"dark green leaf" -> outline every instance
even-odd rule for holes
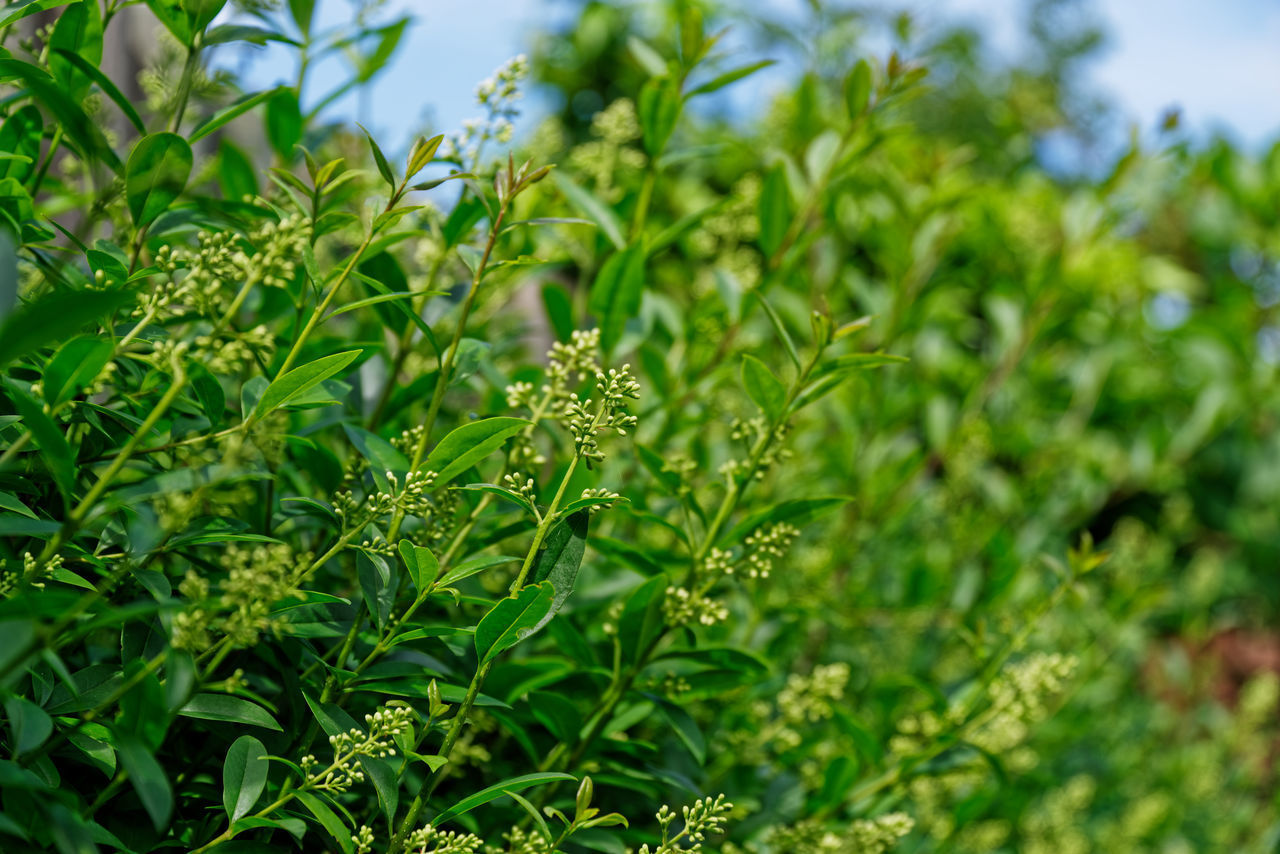
[[[280,376],[269,385],[256,405],[252,413],[252,420],[259,419],[340,372],[361,354],[362,350],[352,350],[325,356],[295,368]]]
[[[281,159],[286,162],[292,159],[294,146],[302,139],[303,129],[303,120],[296,93],[289,88],[279,88],[271,94],[266,107],[266,129],[268,140],[272,148]]]
[[[43,709],[30,701],[16,696],[10,696],[4,702],[4,710],[9,723],[12,752],[16,757],[40,746],[53,732],[53,721]]]
[[[531,787],[559,781],[575,781],[575,778],[568,774],[553,772],[539,772],[509,779],[481,790],[459,801],[444,811],[433,820],[433,825],[438,826],[477,807],[503,796],[513,791],[522,791]]]
[[[117,735],[114,745],[123,768],[128,772],[129,780],[157,830],[162,831],[168,825],[173,808],[173,795],[171,785],[162,768],[152,753],[136,736],[122,733]]]
[[[742,369],[742,383],[748,395],[771,422],[777,422],[782,415],[786,402],[786,389],[764,363],[750,354],[743,356]]]
[[[629,247],[609,257],[601,268],[591,287],[589,305],[590,310],[597,316],[601,334],[601,346],[606,355],[611,354],[622,335],[627,321],[639,313],[644,290],[645,254],[642,246]]]
[[[495,451],[509,438],[526,427],[530,423],[522,419],[507,417],[494,417],[468,423],[452,431],[431,451],[423,465],[423,469],[436,472],[435,488],[442,487]]]
[[[193,697],[177,713],[182,716],[206,720],[239,723],[256,726],[276,731],[284,731],[266,709],[248,700],[231,695],[203,693]]]
[[[252,736],[244,735],[235,740],[227,751],[223,767],[223,803],[229,822],[233,823],[251,811],[266,785],[269,768],[266,749],[260,741]]]

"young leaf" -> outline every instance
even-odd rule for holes
[[[522,560],[522,558],[514,556],[497,555],[495,556],[479,556],[468,560],[458,565],[443,576],[440,580],[438,586],[442,588],[451,586],[461,580],[496,566],[502,565]]]
[[[385,180],[391,190],[395,191],[396,185],[396,179],[388,161],[378,145],[368,130],[361,125],[358,125],[366,136],[378,170],[383,179]]]
[[[442,487],[497,449],[511,436],[523,429],[529,422],[522,419],[507,417],[494,417],[468,423],[452,431],[431,451],[423,465],[423,470],[436,471],[435,488]]]
[[[467,797],[445,810],[432,821],[433,825],[438,826],[477,807],[515,791],[521,791],[534,786],[563,781],[573,781],[577,779],[568,774],[555,772],[538,772],[509,779],[486,788]]]
[[[287,162],[293,157],[294,147],[302,138],[304,124],[296,93],[290,88],[277,88],[271,95],[266,105],[266,131],[268,140],[272,148],[281,159]]]
[[[244,735],[235,740],[227,752],[223,768],[223,803],[229,822],[233,823],[250,812],[266,785],[269,767],[266,749],[260,741],[252,736]]]
[[[293,369],[279,377],[268,386],[257,403],[251,415],[252,420],[257,420],[340,372],[364,351],[352,350],[329,355]]]
[[[135,226],[141,228],[149,225],[175,201],[185,188],[192,166],[192,152],[186,140],[174,133],[160,132],[145,137],[137,143],[129,157],[126,169],[126,201]]]
[[[552,583],[544,582],[537,584],[530,584],[514,595],[500,600],[478,624],[475,637],[475,646],[480,663],[486,662],[530,635],[540,626],[552,607],[556,592]]]
[[[749,354],[745,354],[742,363],[742,382],[747,393],[770,421],[775,423],[782,415],[786,400],[786,389],[764,363]]]

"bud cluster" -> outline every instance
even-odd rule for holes
[[[335,759],[327,768],[321,769],[314,755],[308,754],[299,763],[307,778],[304,787],[336,793],[344,792],[356,783],[364,780],[364,772],[358,761],[363,757],[384,758],[396,755],[395,737],[411,731],[414,711],[404,706],[388,706],[364,717],[369,729],[367,734],[356,728],[328,737]]]

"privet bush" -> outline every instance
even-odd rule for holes
[[[1273,176],[1229,152],[1132,154],[1099,186],[1063,186],[1017,153],[1059,113],[1051,77],[993,82],[990,97],[1024,105],[1033,125],[1002,125],[996,155],[933,126],[949,106],[909,54],[930,58],[960,99],[968,71],[947,51],[909,41],[879,61],[849,52],[850,18],[820,20],[813,68],[746,131],[698,118],[698,104],[769,62],[732,56],[694,5],[680,5],[657,32],[627,30],[625,10],[590,4],[572,37],[533,70],[570,88],[612,63],[632,83],[580,124],[552,119],[513,148],[512,129],[530,62],[515,58],[476,88],[479,119],[389,155],[362,128],[323,124],[319,109],[378,73],[407,25],[362,5],[354,29],[320,32],[312,3],[246,4],[228,21],[218,0],[48,3],[13,3],[2,15],[4,276],[0,406],[0,671],[5,717],[0,830],[4,851],[665,852],[878,852],[890,850],[1263,850],[1278,821],[1265,756],[1275,734],[1276,679],[1258,675],[1220,703],[1177,676],[1177,644],[1151,635],[1265,618],[1276,589],[1248,580],[1249,555],[1275,541],[1257,522],[1275,496],[1271,409],[1251,408],[1275,374],[1257,355],[1270,315],[1238,279],[1274,275]],[[150,20],[160,41],[136,105],[98,65],[123,7]],[[296,84],[259,91],[219,70],[219,53],[270,40],[298,51]],[[313,93],[312,65],[345,50],[353,69],[338,91]],[[1193,584],[1167,584],[1185,566]]]

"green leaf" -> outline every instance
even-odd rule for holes
[[[451,586],[468,577],[494,567],[522,560],[522,558],[515,556],[497,555],[495,556],[478,556],[463,562],[448,572],[440,579],[438,587],[443,588]]]
[[[303,119],[296,94],[292,89],[279,88],[271,94],[266,107],[266,135],[273,150],[284,162],[292,159],[295,145],[301,141],[303,133]]]
[[[596,224],[618,251],[626,246],[622,224],[613,210],[589,191],[578,184],[566,174],[558,170],[550,176],[569,202],[589,219]]]
[[[245,735],[238,738],[227,751],[223,768],[223,803],[229,822],[233,823],[250,812],[267,784],[269,766],[266,749],[260,741],[252,736]]]
[[[17,158],[25,157],[27,162],[17,159],[0,162],[0,177],[11,177],[23,182],[30,174],[41,153],[43,129],[43,119],[39,108],[34,104],[29,104],[11,113],[0,127],[0,151],[11,153]],[[5,315],[10,306],[0,301],[0,318]],[[16,300],[16,288],[9,297]]]
[[[0,367],[43,346],[60,341],[76,332],[89,323],[99,320],[117,308],[134,301],[134,294],[116,291],[75,291],[57,290],[25,305],[13,313],[0,328]]]
[[[415,588],[421,594],[426,592],[431,586],[439,571],[439,565],[438,561],[431,551],[406,539],[402,539],[399,544],[399,551],[405,564]]]
[[[752,294],[764,310],[784,346],[787,353],[798,370],[801,369],[802,363],[798,352],[790,335],[780,317],[761,291],[757,288]]]
[[[367,129],[357,124],[366,136],[379,173],[392,191],[396,189],[397,183],[394,173],[387,159],[374,139]]]
[[[14,756],[19,756],[40,746],[53,732],[53,722],[49,715],[39,706],[21,697],[11,696],[4,700],[4,708],[11,733],[11,749]]]
[[[642,246],[633,245],[609,257],[602,266],[590,289],[589,308],[597,316],[601,334],[601,346],[606,356],[612,353],[625,329],[626,322],[639,313],[643,295],[646,254]]]
[[[845,104],[851,118],[856,119],[860,117],[867,111],[872,87],[872,75],[869,63],[864,59],[860,59],[846,78],[844,88]]]
[[[295,796],[311,813],[318,821],[333,841],[337,843],[343,854],[353,854],[352,832],[333,811],[328,805],[317,796],[307,792],[297,792]]]
[[[781,246],[792,216],[784,164],[778,162],[766,173],[759,199],[759,244],[764,254],[771,259]]]
[[[709,81],[691,90],[684,96],[686,100],[697,95],[714,92],[769,66],[775,64],[776,60],[762,60],[736,68],[721,74]]]
[[[104,137],[100,128],[84,111],[81,105],[62,91],[52,77],[36,66],[14,59],[0,58],[0,79],[20,78],[25,86],[53,115],[58,125],[62,127],[65,137],[74,143],[83,157],[102,161],[115,172],[120,172],[123,165]]]
[[[509,779],[484,789],[467,797],[445,810],[433,820],[433,826],[438,826],[477,807],[515,791],[522,791],[531,787],[561,781],[573,781],[577,779],[568,774],[555,772],[539,772]]]
[[[648,79],[641,89],[637,103],[637,111],[642,130],[642,140],[646,153],[652,158],[660,157],[675,127],[680,115],[682,102],[679,84],[670,77]]]
[[[208,370],[204,365],[198,362],[193,362],[188,365],[191,382],[202,410],[213,426],[218,427],[222,422],[226,406],[225,393],[221,384]]]
[[[256,405],[251,416],[251,420],[257,420],[340,372],[362,354],[363,350],[352,350],[329,355],[297,367],[280,376],[269,385]]]
[[[277,731],[284,731],[266,709],[248,700],[231,695],[203,693],[195,695],[177,713],[182,716],[206,720],[247,724]]]
[[[73,66],[89,78],[117,106],[140,135],[145,135],[146,129],[142,119],[130,101],[105,74],[74,51],[53,46],[52,52]]]
[[[632,663],[640,661],[663,631],[664,623],[662,608],[669,580],[665,574],[659,574],[649,579],[638,587],[627,599],[618,623],[618,636],[623,661]]]
[[[49,69],[64,91],[76,98],[83,99],[92,81],[77,65],[67,61],[63,53],[71,53],[79,58],[90,68],[101,62],[103,50],[103,28],[101,16],[97,3],[82,2],[66,10],[56,21],[48,43],[50,54],[48,58]]]
[[[171,786],[162,768],[152,753],[136,736],[125,733],[118,733],[115,740],[115,748],[120,761],[144,808],[150,817],[157,831],[163,831],[168,824],[173,810],[173,795]]]
[[[186,140],[174,133],[161,132],[144,137],[138,142],[130,155],[126,169],[126,201],[135,226],[141,228],[150,224],[162,213],[166,211],[184,190],[192,167],[192,151]]]
[[[781,418],[786,402],[786,389],[763,362],[747,353],[743,358],[741,373],[743,386],[751,399],[761,410],[771,422],[776,422]]]
[[[316,0],[288,0],[288,5],[292,19],[304,36],[309,36],[315,9]]]
[[[530,423],[523,419],[508,417],[493,417],[468,423],[452,431],[441,440],[430,453],[422,466],[423,470],[437,472],[434,484],[437,489],[445,485],[499,448],[507,439],[526,427]]]
[[[656,695],[645,695],[656,704],[678,737],[684,744],[699,766],[705,764],[707,748],[705,737],[692,717],[680,706]]]
[[[280,89],[276,88],[247,95],[229,105],[216,113],[197,126],[189,136],[190,143],[194,143],[214,132],[231,121],[274,96]]]
[[[36,445],[41,450],[43,459],[64,497],[69,500],[75,485],[76,473],[75,455],[60,429],[44,412],[40,404],[16,387],[6,386],[8,394]]]
[[[95,378],[113,355],[114,349],[111,340],[100,337],[82,336],[66,341],[54,355],[46,367],[42,379],[44,397],[49,406],[55,408],[76,395]]]
[[[79,0],[17,0],[8,4],[6,8],[8,14],[0,19],[0,28],[6,28],[26,17],[44,11],[66,5],[70,2],[79,2]]]
[[[581,510],[569,516],[557,525],[547,537],[536,558],[532,577],[535,583],[549,582],[553,585],[555,592],[551,607],[546,614],[530,631],[536,631],[557,614],[573,590],[585,550],[590,514],[589,510]]]
[[[225,138],[219,142],[219,182],[224,198],[229,201],[240,201],[247,197],[257,196],[259,190],[256,172],[251,162],[242,150]]]
[[[485,663],[522,640],[542,625],[554,602],[556,591],[550,582],[528,585],[512,596],[502,599],[486,614],[477,627],[475,638],[475,646],[480,663]]]

